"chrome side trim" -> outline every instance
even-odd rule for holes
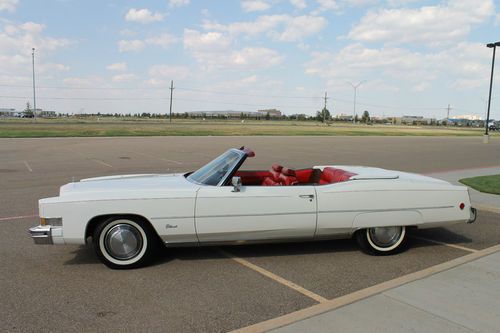
[[[376,212],[395,211],[399,211],[418,210],[439,209],[449,208],[453,208],[455,206],[451,205],[449,206],[444,206],[426,207],[422,207],[400,208],[378,209],[367,209],[345,210],[332,210],[318,211],[318,213],[339,213],[360,212]]]
[[[231,217],[253,217],[270,216],[274,216],[295,215],[303,215],[310,214],[315,215],[316,213],[315,211],[311,211],[309,212],[300,212],[280,213],[272,213],[252,214],[234,214],[214,215],[204,215],[196,216],[196,218],[212,218]]]
[[[53,242],[51,232],[51,226],[49,225],[44,226],[38,225],[40,226],[36,226],[29,229],[29,233],[30,235],[33,239],[35,244],[53,244]]]

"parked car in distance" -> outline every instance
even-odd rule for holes
[[[476,211],[472,208],[467,188],[421,175],[370,167],[329,165],[294,170],[274,163],[269,170],[241,170],[245,160],[256,156],[252,150],[243,147],[239,149],[230,149],[194,172],[171,174],[144,174],[111,176],[84,179],[61,186],[59,196],[39,200],[40,225],[29,230],[36,244],[84,244],[91,242],[99,259],[110,268],[132,268],[145,265],[159,246],[172,247],[235,244],[246,244],[256,242],[303,241],[348,238],[353,237],[364,252],[376,255],[385,255],[400,252],[405,246],[409,228],[428,228],[456,223],[472,223],[476,217]]]

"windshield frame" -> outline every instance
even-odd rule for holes
[[[238,170],[245,160],[247,156],[246,152],[238,149],[232,148],[221,154],[195,171],[185,174],[185,178],[189,181],[196,184],[200,185],[209,186],[224,186],[235,172]],[[239,157],[234,164],[224,175],[221,179],[216,185],[212,185],[201,182],[191,178],[191,175],[200,170],[206,167],[211,163],[212,163],[228,152],[232,152],[237,153]]]

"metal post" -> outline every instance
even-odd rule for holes
[[[354,89],[354,110],[353,121],[355,125],[356,122],[356,104],[357,90],[358,86],[355,86]]]
[[[169,121],[172,122],[172,102],[174,86],[173,85],[173,80],[171,81],[170,92],[170,108]]]
[[[490,108],[491,100],[492,88],[494,71],[495,57],[496,50],[496,46],[500,46],[500,42],[496,42],[496,43],[487,44],[488,49],[489,48],[493,48],[493,53],[491,71],[490,81],[489,92],[488,102],[487,115],[485,127],[485,135],[488,136],[489,132],[489,124]]]
[[[323,123],[325,123],[326,114],[327,106],[327,92],[325,92],[324,102],[323,117]]]
[[[33,106],[34,110],[33,113],[34,121],[36,124],[36,103],[35,76],[35,48],[32,48],[32,72],[33,90]]]

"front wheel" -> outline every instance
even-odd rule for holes
[[[156,246],[157,237],[154,232],[148,224],[138,219],[132,219],[128,217],[113,217],[100,223],[96,228],[93,235],[93,245],[96,253],[100,260],[106,265],[111,268],[120,269],[136,268],[142,266],[149,260],[153,253]]]
[[[392,226],[390,227],[376,227],[364,229],[357,231],[355,236],[359,245],[364,252],[373,255],[388,255],[400,252],[405,248],[407,241],[406,226]]]

